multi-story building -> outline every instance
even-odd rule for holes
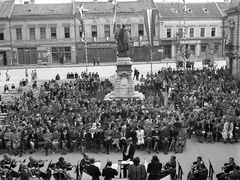
[[[157,3],[157,6],[160,12],[161,16],[158,22],[157,21],[160,30],[159,35],[164,52],[163,54],[163,58],[175,58],[177,50],[176,43],[176,37],[177,33],[182,34],[185,26],[186,29],[186,38],[180,37],[180,44],[186,44],[186,48],[190,49],[192,59],[200,58],[201,59],[208,58],[209,54],[209,50],[210,44],[214,44],[215,57],[222,57],[223,55],[222,39],[223,39],[223,28],[224,11],[228,8],[229,4],[228,2],[211,2],[207,3],[186,3],[186,18],[184,23],[183,3]]]
[[[240,8],[239,6],[240,0],[231,0],[231,2],[229,8],[226,12],[227,16],[227,22],[225,28],[226,34],[225,32],[226,47],[225,51],[227,56],[228,56],[227,66],[229,67],[231,73],[232,73],[239,76],[240,74],[240,61],[239,63],[240,55]]]
[[[11,60],[13,59],[12,54],[12,50],[11,35],[11,31],[8,31],[11,29],[10,22],[11,24],[10,18],[12,9],[14,2],[15,1],[7,1],[0,3],[0,66],[7,65],[12,65],[12,61]]]
[[[14,4],[14,0],[10,0],[0,3],[0,61],[3,56],[2,64],[7,65],[59,63],[63,62],[75,64],[78,63],[92,62],[94,57],[99,57],[101,62],[112,62],[116,61],[116,43],[113,32],[113,4],[109,2],[84,2],[83,5],[88,11],[84,13],[84,21],[86,32],[86,44],[84,41],[82,28],[77,16],[78,8],[81,3],[49,4]],[[175,58],[176,54],[175,38],[174,37],[177,31],[181,31],[183,24],[182,3],[177,4],[165,3],[159,3],[155,4],[152,0],[140,0],[129,2],[118,2],[116,21],[118,30],[123,23],[128,26],[130,31],[132,40],[131,57],[133,61],[150,61],[150,54],[147,35],[145,28],[143,14],[143,9],[150,8],[155,8],[159,10],[157,18],[153,44],[154,44],[152,61],[159,61],[166,58]],[[215,57],[222,57],[223,25],[224,9],[227,9],[229,3],[189,3],[187,6],[187,14],[186,23],[188,30],[187,38],[185,42],[191,50],[192,58],[205,58],[208,51],[209,43],[214,44],[215,52]],[[87,47],[87,59],[85,55],[85,47]],[[1,36],[4,36],[4,40],[1,40]]]

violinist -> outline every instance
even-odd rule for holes
[[[106,166],[102,171],[102,176],[105,177],[104,180],[113,180],[111,179],[118,175],[118,171],[117,170],[112,168],[112,162],[110,161],[108,161]]]
[[[9,180],[12,180],[14,178],[19,178],[20,174],[16,172],[11,168],[15,168],[17,165],[17,163],[15,159],[10,158],[9,154],[6,153],[3,155],[4,159],[0,161],[0,175],[5,178]]]
[[[83,158],[80,162],[80,173],[82,176],[82,173],[85,168],[86,167],[90,165],[89,156],[87,154],[83,154]]]
[[[236,166],[235,161],[234,163],[234,159],[235,158],[231,157],[230,156],[229,161],[228,163],[224,163],[223,167],[222,168],[223,172],[217,174],[216,176],[218,180],[221,180],[226,178],[227,174],[234,170],[234,169]]]
[[[27,166],[30,172],[33,177],[37,177],[40,178],[40,177],[44,179],[46,178],[46,174],[44,172],[40,171],[40,168],[44,167],[44,162],[46,161],[40,160],[39,161],[35,159],[31,156],[29,158],[29,164],[28,162]]]
[[[32,179],[32,175],[28,168],[27,169],[27,165],[23,163],[19,166],[21,166],[20,171],[20,180],[31,180]]]
[[[176,173],[176,157],[177,156],[173,155],[169,158],[171,159],[163,166],[163,170],[162,170],[161,174],[164,174],[160,177],[164,177],[170,174],[171,178],[171,179],[175,179]]]
[[[92,178],[92,180],[100,180],[99,176],[101,176],[101,173],[98,167],[94,165],[95,161],[95,160],[94,158],[90,158],[90,165],[86,167],[85,166],[86,171]]]
[[[67,164],[63,157],[60,157],[58,162],[56,163],[54,168],[53,169],[54,171],[53,176],[55,179],[56,180],[60,180],[65,178],[66,168],[67,170]]]
[[[233,180],[240,179],[240,167],[239,166],[235,166],[234,170],[232,171],[227,175],[229,180]]]

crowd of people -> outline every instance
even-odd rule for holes
[[[122,100],[103,101],[97,98],[98,92],[110,92],[114,87],[108,79],[102,80],[97,73],[85,72],[78,74],[68,73],[68,80],[60,84],[57,80],[53,80],[43,83],[39,89],[39,93],[36,97],[32,91],[24,92],[19,98],[15,98],[8,102],[1,102],[0,107],[1,112],[8,113],[7,118],[1,122],[0,135],[0,146],[2,150],[15,155],[21,155],[26,152],[33,153],[38,150],[42,150],[46,154],[59,152],[64,155],[75,150],[81,151],[84,155],[87,151],[93,151],[97,153],[101,151],[108,154],[112,151],[123,151],[134,152],[137,150],[146,150],[149,154],[154,150],[157,154],[161,149],[166,155],[170,151],[177,153],[182,153],[186,147],[186,142],[194,133],[201,144],[204,141],[213,143],[220,141],[233,143],[238,141],[240,133],[239,116],[240,116],[239,81],[229,74],[227,69],[209,69],[185,71],[168,68],[160,70],[152,76],[149,72],[146,76],[141,76],[136,89],[144,93],[147,97],[143,100],[134,99]],[[131,150],[125,147],[131,141]]]
[[[240,110],[239,105],[240,103],[238,87],[238,81],[231,76],[228,71],[222,68],[215,70],[209,69],[190,71],[176,71],[170,68],[166,69],[162,69],[152,76],[149,73],[145,78],[141,76],[139,86],[136,87],[146,95],[146,99],[142,100],[137,99],[105,101],[96,98],[97,94],[102,91],[109,92],[114,88],[109,79],[101,80],[98,73],[89,73],[83,72],[80,76],[76,73],[68,73],[68,81],[61,84],[54,80],[43,83],[39,89],[39,94],[34,96],[33,91],[25,92],[18,98],[14,98],[9,102],[1,102],[0,106],[1,112],[8,112],[6,120],[2,122],[1,131],[1,140],[0,147],[8,152],[21,155],[28,150],[32,153],[39,149],[44,149],[46,155],[60,151],[63,155],[78,148],[84,153],[89,150],[94,150],[97,154],[100,150],[109,154],[111,149],[115,149],[116,152],[120,151],[127,139],[131,138],[135,149],[159,152],[161,149],[166,155],[170,150],[176,153],[183,152],[188,138],[195,134],[200,144],[204,141],[213,143],[219,141],[235,143],[239,138],[240,126],[239,122]],[[150,92],[147,97],[148,90]]]

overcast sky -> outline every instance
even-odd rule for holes
[[[60,3],[71,2],[71,0],[35,0],[37,4],[40,3]],[[209,2],[218,1],[222,2],[225,0],[186,0],[186,2]],[[182,2],[182,0],[155,0],[155,2],[164,2],[162,1],[169,2]],[[128,0],[116,0],[119,2],[130,1]],[[99,1],[105,1],[105,2],[109,0],[96,0]],[[94,1],[92,0],[82,0],[85,1]],[[77,1],[81,2],[81,0],[74,0]],[[22,0],[24,1],[26,0]],[[134,0],[130,0],[132,1]]]

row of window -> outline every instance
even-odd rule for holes
[[[194,28],[189,28],[189,37],[195,37],[195,35]],[[200,37],[205,37],[206,28],[201,28],[200,31]],[[211,27],[211,31],[210,34],[211,32],[211,37],[215,37],[216,35],[216,29],[214,26],[212,29]],[[167,38],[172,38],[172,29],[168,28],[167,31]],[[179,27],[178,31],[181,35],[183,33],[183,29],[181,27],[180,29]]]
[[[33,28],[29,28],[30,41],[31,40],[35,40],[36,38],[36,30],[33,26]],[[57,31],[56,27],[51,27],[50,29],[50,33],[51,39],[57,39]],[[92,25],[91,28],[91,33],[92,37],[98,37],[97,25]],[[46,27],[40,27],[40,39],[46,39]],[[110,37],[110,25],[104,25],[104,34],[106,38],[109,37]],[[142,24],[138,24],[138,36],[144,36],[144,25]],[[18,40],[22,40],[22,28],[16,28],[16,39]],[[64,27],[64,38],[70,38],[70,27]],[[189,37],[194,37],[195,35],[194,28],[189,28]],[[207,28],[201,28],[200,31],[200,37],[205,37],[206,29]],[[167,38],[172,38],[172,30],[173,29],[169,28],[167,30]],[[215,37],[216,35],[216,27],[212,27],[214,28],[211,28],[211,37]],[[4,40],[4,34],[3,30],[0,29],[0,40]],[[83,31],[81,27],[79,28],[80,36],[81,37],[83,37]],[[126,26],[127,26],[130,33],[131,35],[131,24],[127,24]],[[179,27],[178,31],[181,35],[183,33],[183,29]],[[120,30],[121,26],[119,23],[116,27],[117,31]]]

